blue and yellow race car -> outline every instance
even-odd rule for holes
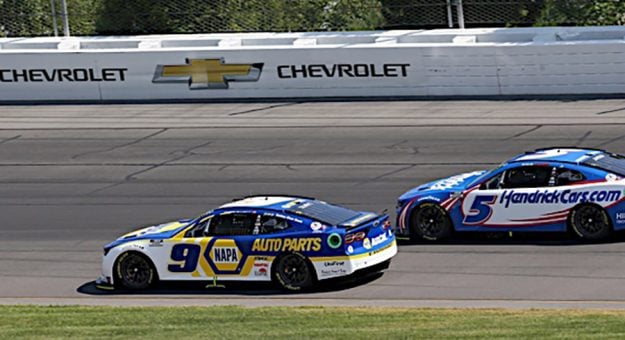
[[[252,196],[223,205],[194,219],[167,223],[138,230],[125,235],[105,246],[102,264],[102,275],[96,282],[96,286],[103,289],[118,287],[129,289],[146,289],[159,280],[164,281],[273,281],[286,290],[299,290],[309,288],[320,280],[347,276],[362,271],[381,271],[387,268],[397,251],[396,242],[388,215],[356,211],[310,198],[279,196]]]
[[[625,229],[625,156],[595,149],[553,147],[525,153],[515,157],[492,170],[469,172],[421,185],[406,192],[399,198],[397,208],[397,223],[400,233],[427,240],[437,240],[449,236],[453,231],[560,232],[571,230],[581,238],[595,240],[606,238],[614,231]]]

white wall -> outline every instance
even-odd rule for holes
[[[332,33],[234,34],[120,37],[0,39],[0,101],[103,100],[231,99],[240,98],[279,98],[409,96],[591,94],[625,94],[625,27],[582,27],[578,28],[532,28]],[[228,81],[228,88],[220,88],[221,75],[210,75],[218,81],[207,82],[200,79],[191,88],[186,78],[180,78],[181,82],[171,82],[171,77],[160,78],[166,82],[153,82],[160,65],[184,65],[187,59],[200,60],[223,59],[225,65],[240,64],[262,64],[262,71],[254,70],[244,77],[249,81]],[[292,74],[292,67],[299,69],[305,64],[314,77],[283,78]],[[361,77],[349,76],[357,71]],[[206,77],[206,71],[196,75]]]

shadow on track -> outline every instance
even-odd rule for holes
[[[441,241],[413,240],[406,238],[398,238],[398,245],[429,245],[433,244],[440,245],[527,245],[550,246],[568,246],[590,244],[601,244],[620,243],[625,242],[625,231],[620,231],[614,233],[609,239],[598,241],[583,240],[570,233],[532,232],[506,233],[508,232],[491,232],[487,233],[479,232],[457,232],[449,238]]]
[[[370,283],[380,278],[384,274],[380,272],[375,272],[363,276],[324,280],[319,283],[317,287],[299,292],[292,292],[279,289],[271,282],[249,282],[219,281],[217,284],[224,287],[210,287],[213,282],[184,282],[180,281],[164,282],[159,282],[155,287],[141,291],[135,291],[122,289],[108,290],[103,290],[96,287],[95,281],[87,282],[77,288],[77,292],[84,294],[105,296],[110,295],[223,295],[269,296],[274,295],[306,294],[347,290],[353,288]]]

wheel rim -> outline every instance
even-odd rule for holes
[[[417,212],[416,217],[416,225],[423,235],[433,237],[438,236],[441,232],[445,230],[447,221],[445,215],[441,212],[439,208],[433,206],[429,206],[421,209]]]
[[[148,284],[151,276],[151,269],[149,264],[142,257],[135,255],[130,255],[121,262],[121,271],[122,277],[125,283],[130,286],[142,286]]]
[[[575,215],[574,223],[578,227],[579,231],[585,234],[591,235],[598,234],[610,227],[606,222],[605,215],[603,211],[593,206],[584,206],[579,209]]]
[[[304,285],[308,281],[309,277],[308,268],[306,263],[303,259],[298,256],[290,255],[282,259],[278,271],[285,285],[293,286],[296,287]]]

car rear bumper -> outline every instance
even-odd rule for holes
[[[391,242],[379,248],[365,253],[346,256],[315,258],[311,258],[314,267],[319,280],[347,276],[367,268],[375,266],[388,260],[395,256],[397,252],[396,240],[394,238]]]

